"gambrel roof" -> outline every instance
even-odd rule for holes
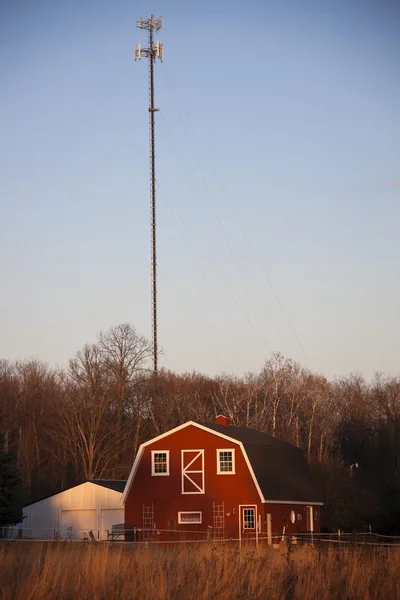
[[[242,443],[254,472],[256,478],[266,502],[277,501],[283,502],[322,503],[322,497],[312,480],[309,466],[301,449],[288,443],[256,430],[242,427],[224,426],[216,424],[207,424],[206,427]]]
[[[139,449],[121,499],[121,503],[124,503],[129,492],[145,448],[155,442],[179,431],[189,426],[193,426],[230,441],[234,442],[240,446],[251,475],[263,503],[323,504],[322,497],[312,480],[308,464],[302,450],[278,439],[253,429],[213,424],[201,424],[190,421],[142,444]]]

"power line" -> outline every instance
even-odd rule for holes
[[[214,211],[218,225],[221,230],[224,237],[227,248],[240,278],[242,287],[246,294],[251,304],[254,304],[247,286],[246,281],[241,272],[238,261],[235,255],[231,239],[217,211]],[[257,311],[253,308],[256,321],[257,329],[253,325],[246,314],[246,320],[250,323],[252,328],[256,331],[257,335],[265,345],[269,353],[273,354],[258,319]],[[212,196],[208,185],[199,165],[195,151],[190,142],[189,136],[183,121],[181,120],[182,125],[184,129],[194,158],[208,196]],[[160,110],[160,115],[163,117],[165,125],[171,136],[173,135],[170,127],[169,127],[164,113]],[[195,194],[197,195],[186,169],[181,165],[187,179]],[[242,309],[239,310],[244,314]],[[236,298],[235,301],[237,303]]]
[[[228,196],[212,162],[208,157],[208,161],[215,178],[231,210],[240,229],[252,252],[261,271],[292,333],[303,353],[308,363],[311,365],[311,362],[305,349],[288,315],[285,310],[277,292],[274,287],[270,278],[255,249]],[[173,83],[164,65],[162,70],[171,94],[175,96],[177,101],[181,106],[203,152],[207,157],[207,154],[188,112]],[[181,117],[180,118],[186,133],[186,128]]]
[[[177,225],[180,230],[185,241],[191,253],[194,260],[202,271],[204,276],[206,275],[204,270],[193,251],[189,240],[188,235],[193,238],[195,244],[200,252],[210,265],[212,269],[223,286],[228,292],[233,299],[235,298],[211,260],[209,258],[205,250],[194,238],[193,234],[191,234],[190,230],[180,214],[173,206],[171,201],[167,194],[159,188],[161,187],[157,183],[157,187],[165,201]],[[237,341],[245,357],[249,359],[248,354],[243,344],[234,327],[225,310],[223,310],[223,314]],[[245,318],[247,317],[236,301],[234,300],[236,306]]]
[[[256,335],[266,346],[270,354],[272,354],[261,328],[257,328],[242,308],[235,296],[222,277],[215,265],[215,261],[211,260],[206,253],[196,241],[196,244],[200,250],[206,257],[215,273],[228,293],[236,307],[239,313],[241,313]],[[195,194],[198,195],[189,176],[184,166],[180,165],[190,186]],[[170,130],[165,119],[165,116],[161,110],[160,113],[164,120],[164,123],[169,131]],[[229,239],[221,221],[220,220],[220,225],[226,235],[227,239]],[[231,248],[228,247],[237,267],[236,257],[232,255]],[[245,283],[243,283],[243,284],[245,288]]]

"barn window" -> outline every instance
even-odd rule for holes
[[[243,529],[255,529],[255,510],[254,508],[251,508],[247,509],[243,509]]]
[[[175,531],[176,529],[176,521],[174,520],[168,520],[168,530],[171,531]]]
[[[169,475],[169,451],[160,451],[152,451],[152,476],[162,476]]]
[[[218,449],[217,452],[217,474],[235,474],[235,451],[232,449]]]
[[[202,522],[202,512],[200,511],[189,511],[191,512],[184,511],[186,512],[181,511],[183,512],[178,512],[178,523],[181,524],[201,524]]]

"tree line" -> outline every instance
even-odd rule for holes
[[[269,358],[259,373],[249,373],[242,377],[224,374],[212,378],[196,372],[180,374],[162,369],[155,377],[149,368],[151,349],[150,343],[129,324],[122,324],[99,334],[96,343],[84,345],[65,369],[54,369],[39,360],[0,360],[0,425],[5,451],[15,456],[16,467],[21,476],[24,505],[87,480],[97,478],[126,479],[140,444],[188,420],[209,423],[220,413],[229,417],[233,425],[255,428],[303,448],[325,501],[323,524],[328,530],[365,530],[369,527],[383,533],[400,533],[400,377],[377,374],[369,384],[360,375],[350,375],[331,381],[278,354]]]

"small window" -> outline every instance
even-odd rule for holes
[[[168,520],[168,530],[173,532],[176,531],[176,521],[174,520]]]
[[[201,524],[202,522],[202,512],[200,511],[192,511],[188,512],[178,512],[178,523],[181,524]]]
[[[152,476],[164,476],[169,475],[169,451],[152,451]]]
[[[251,508],[252,509],[244,509],[243,512],[243,528],[246,529],[255,529],[255,509]]]
[[[218,449],[217,452],[217,474],[235,474],[235,453],[234,449]]]

